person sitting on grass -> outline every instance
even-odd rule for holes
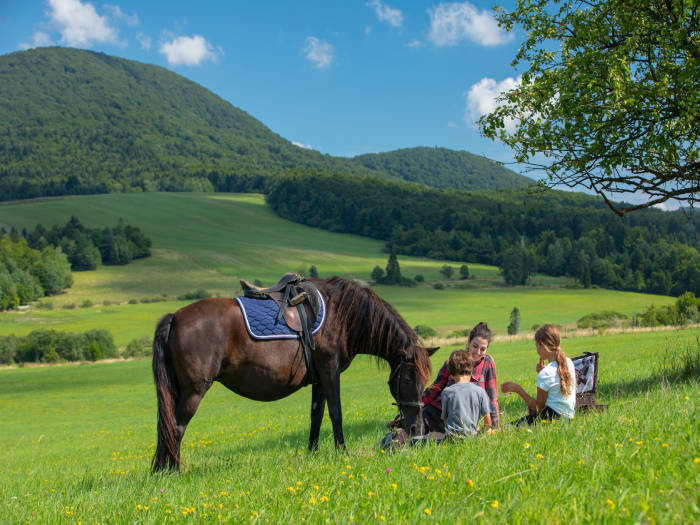
[[[447,436],[452,437],[464,437],[475,436],[480,419],[484,419],[483,431],[489,431],[492,426],[490,401],[484,389],[471,382],[471,375],[474,368],[474,360],[466,350],[457,350],[452,353],[448,360],[448,369],[450,377],[454,380],[454,384],[447,387],[442,393],[442,418]]]
[[[562,418],[569,419],[573,418],[576,398],[575,377],[575,370],[572,360],[567,358],[560,346],[561,338],[558,330],[553,324],[545,324],[538,329],[535,334],[536,349],[540,359],[536,366],[537,376],[537,397],[533,398],[525,392],[522,386],[513,382],[504,382],[501,387],[502,393],[507,394],[515,392],[525,401],[529,409],[529,414],[514,423],[517,427],[523,423],[532,424],[540,420],[550,420]],[[550,363],[545,365],[545,358]]]
[[[495,363],[487,351],[493,336],[486,322],[480,322],[469,333],[467,351],[474,362],[474,368],[472,372],[470,381],[484,390],[490,401],[490,415],[493,429],[498,428],[499,422],[498,390]],[[421,400],[424,405],[422,410],[425,432],[445,432],[444,424],[440,416],[442,409],[441,396],[445,388],[452,384],[446,362],[439,371],[435,380],[424,392]]]

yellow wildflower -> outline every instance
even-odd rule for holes
[[[491,507],[498,510],[499,504],[498,500],[494,500],[491,504]]]
[[[425,508],[424,511],[425,514],[430,515],[431,515],[431,510],[429,508]]]

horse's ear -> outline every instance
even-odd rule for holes
[[[429,347],[431,348],[426,348],[426,350],[429,356],[431,356],[441,347]]]

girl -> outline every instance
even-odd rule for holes
[[[509,382],[504,382],[501,389],[504,394],[515,392],[525,401],[529,409],[529,415],[517,421],[516,425],[525,422],[530,425],[540,419],[547,420],[562,418],[569,419],[573,418],[576,398],[575,377],[575,369],[573,363],[560,348],[560,335],[558,329],[550,324],[545,324],[536,331],[535,336],[536,347],[540,360],[536,368],[538,373],[537,380],[537,395],[536,399],[528,395],[520,384]],[[545,367],[545,359],[550,362]]]

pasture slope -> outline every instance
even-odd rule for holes
[[[377,448],[387,420],[395,414],[386,382],[388,369],[359,356],[341,378],[347,451],[335,453],[327,415],[322,427],[319,453],[307,454],[310,388],[273,404],[249,401],[215,384],[190,425],[183,444],[183,472],[179,475],[149,474],[149,464],[155,445],[156,403],[148,360],[0,370],[0,465],[0,513],[3,523],[466,523],[471,521],[513,523],[692,523],[700,521],[699,354],[698,329],[565,339],[562,346],[569,356],[595,350],[601,353],[599,401],[611,405],[606,413],[579,416],[570,424],[543,425],[533,430],[503,428],[500,432],[463,443],[417,448],[391,454]],[[42,300],[54,303],[54,309],[0,314],[0,333],[23,333],[41,326],[82,331],[91,328],[110,328],[118,345],[151,333],[159,316],[184,304],[175,296],[201,288],[224,295],[236,295],[238,277],[272,282],[285,271],[317,266],[322,276],[337,274],[367,279],[374,265],[385,266],[386,257],[379,242],[311,229],[276,218],[257,195],[175,194],[117,194],[0,204],[0,224],[27,227],[65,222],[72,213],[89,226],[113,225],[119,217],[143,229],[154,241],[154,256],[123,267],[101,267],[96,272],[76,273],[76,285],[66,295]],[[444,334],[484,318],[502,333],[513,305],[523,311],[522,328],[548,321],[568,324],[587,313],[612,309],[631,315],[651,303],[668,304],[672,298],[596,290],[577,290],[550,286],[516,289],[495,286],[496,268],[469,265],[476,277],[467,289],[377,288],[413,324],[429,324]],[[500,381],[514,380],[535,391],[535,353],[530,340],[492,344]],[[405,275],[423,274],[429,281],[440,278],[439,267],[445,262],[399,257]],[[511,396],[500,398],[503,422],[523,414],[523,403]],[[166,302],[128,305],[125,301],[165,295]],[[66,310],[59,307],[87,299],[99,306]],[[442,348],[433,358],[437,369],[452,348]],[[683,375],[678,372],[688,360],[696,364]]]
[[[113,226],[121,218],[144,231],[153,240],[153,256],[124,266],[102,266],[93,272],[74,272],[75,284],[67,293],[41,300],[54,306],[52,310],[33,309],[22,313],[0,313],[0,333],[23,335],[39,327],[74,331],[106,327],[113,333],[118,346],[125,346],[132,338],[150,336],[159,316],[185,305],[175,297],[199,289],[230,297],[240,294],[238,279],[244,278],[272,284],[286,271],[306,271],[313,263],[322,277],[337,275],[368,280],[374,266],[386,267],[387,255],[381,242],[351,235],[332,233],[283,220],[272,213],[258,194],[137,193],[67,197],[0,203],[0,226],[33,229],[38,222],[44,225],[63,224],[74,214],[89,227]],[[512,307],[517,306],[521,312],[521,329],[545,322],[568,324],[591,312],[614,310],[629,315],[642,311],[649,304],[663,305],[672,302],[673,298],[604,290],[561,288],[562,278],[536,276],[539,287],[504,287],[497,268],[469,263],[474,279],[450,282],[445,290],[433,290],[432,282],[442,278],[439,271],[444,261],[399,256],[402,274],[409,276],[423,275],[427,283],[414,288],[376,287],[379,293],[398,308],[411,325],[427,324],[443,335],[466,328],[478,320],[485,320],[499,332],[505,332]],[[66,310],[63,305],[82,305],[87,299],[96,306]],[[145,298],[166,300],[158,303],[141,303]],[[449,262],[457,272],[461,263]]]
[[[207,395],[188,429],[183,445],[183,468],[180,475],[149,474],[149,462],[155,446],[155,399],[148,360],[82,365],[19,368],[0,371],[0,406],[5,418],[0,429],[0,495],[0,512],[4,523],[386,523],[697,523],[700,518],[698,483],[700,465],[698,416],[699,386],[697,377],[665,380],[663,370],[673,352],[698,353],[697,333],[687,330],[668,333],[633,334],[564,340],[564,349],[571,355],[590,350],[601,351],[600,400],[611,405],[606,413],[577,416],[572,423],[543,425],[533,430],[505,428],[495,434],[460,443],[411,449],[391,454],[379,449],[378,443],[394,410],[386,384],[388,370],[359,357],[341,378],[347,451],[335,453],[328,418],[323,423],[319,453],[307,454],[310,388],[278,402],[261,403],[238,397],[216,384]],[[535,354],[530,342],[494,343],[491,349],[501,378],[520,381],[533,390]],[[523,414],[523,404],[511,396],[501,400],[504,422]],[[437,367],[450,351],[441,349],[433,361]]]

